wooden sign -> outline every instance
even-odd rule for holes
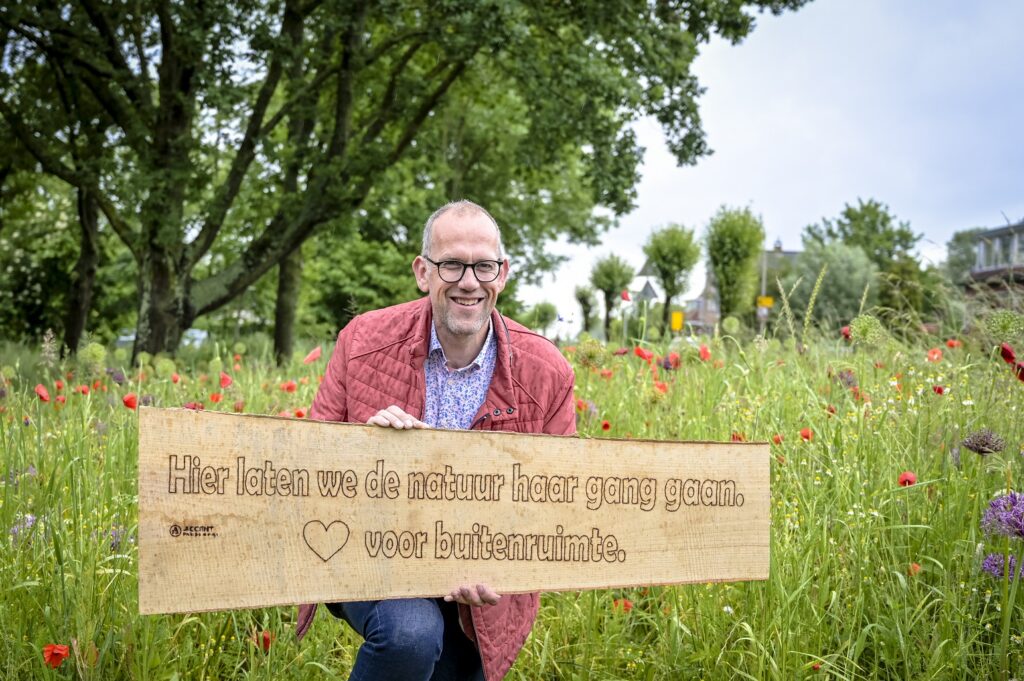
[[[491,432],[432,430],[398,431],[378,427],[231,414],[143,408],[139,416],[139,607],[142,614],[203,611],[320,602],[443,595],[463,583],[487,583],[500,593],[766,579],[769,565],[769,452],[766,443],[686,443],[576,438]]]

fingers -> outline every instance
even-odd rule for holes
[[[487,585],[483,584],[475,585],[463,585],[455,589],[443,598],[449,603],[453,601],[462,604],[475,606],[492,605],[497,604],[501,597]]]
[[[396,405],[393,405],[385,409],[379,411],[367,420],[367,425],[373,425],[383,427],[389,427],[399,429],[424,428],[430,427],[421,421],[413,417]]]

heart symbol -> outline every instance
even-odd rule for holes
[[[341,521],[334,521],[325,526],[321,520],[313,520],[306,523],[303,528],[302,535],[307,546],[325,563],[344,548],[350,535],[348,525]]]

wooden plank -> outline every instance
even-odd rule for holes
[[[367,426],[182,410],[143,408],[139,416],[139,605],[142,614],[206,611],[317,602],[443,595],[462,583],[488,583],[500,593],[767,579],[769,563],[769,451],[764,443],[690,443],[574,438],[489,432],[432,430],[401,431]]]

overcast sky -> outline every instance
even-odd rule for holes
[[[639,269],[645,261],[641,248],[652,228],[679,221],[702,235],[719,205],[748,206],[763,219],[769,246],[778,238],[787,250],[800,250],[803,227],[837,215],[847,203],[873,198],[888,205],[892,213],[923,235],[919,252],[924,262],[944,260],[945,244],[954,232],[976,226],[993,227],[1024,219],[1024,55],[1019,34],[1024,23],[1024,1],[1018,0],[815,0],[801,10],[780,16],[760,15],[754,32],[739,46],[716,40],[704,47],[694,69],[707,92],[699,99],[704,129],[713,154],[692,167],[677,168],[656,122],[643,121],[635,128],[646,151],[636,208],[594,248],[556,244],[551,249],[572,259],[537,287],[524,287],[522,298],[530,304],[549,299],[571,323],[551,330],[562,334],[579,329],[573,287],[587,282],[595,260],[614,252]],[[703,264],[691,278],[688,298],[697,295],[704,284]]]

